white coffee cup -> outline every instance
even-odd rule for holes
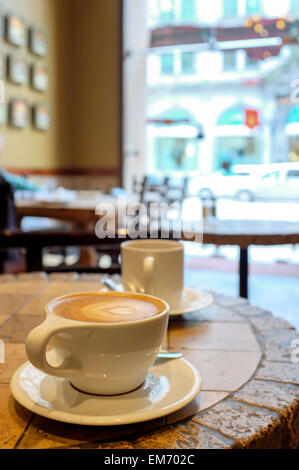
[[[127,322],[109,323],[84,322],[62,317],[54,313],[54,306],[59,301],[69,299],[83,294],[73,294],[57,298],[45,305],[46,317],[44,322],[29,333],[26,343],[27,356],[32,364],[37,368],[48,374],[59,377],[68,378],[74,387],[83,392],[100,395],[116,395],[126,393],[136,389],[143,383],[159,352],[167,329],[169,308],[166,302],[148,295],[113,292],[100,292],[96,293],[86,293],[82,295],[109,296],[134,298],[155,303],[158,307],[158,313],[145,319]],[[50,352],[46,353],[47,346],[50,340],[53,348]]]
[[[166,301],[170,305],[170,310],[174,310],[180,308],[182,304],[184,284],[184,248],[181,242],[169,240],[158,240],[149,239],[145,240],[134,240],[121,243],[121,260],[122,282],[125,291],[146,293],[160,298]]]

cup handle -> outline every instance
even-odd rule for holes
[[[49,340],[50,341],[51,337],[60,332],[75,329],[60,318],[52,317],[48,316],[44,322],[30,332],[26,340],[26,351],[29,361],[38,369],[48,374],[58,377],[72,377],[80,375],[81,367],[74,359],[70,357],[65,359],[62,366],[54,367],[49,364],[46,357],[46,351]]]
[[[153,257],[149,256],[145,258],[143,263],[144,273],[145,293],[152,295],[154,295],[153,281],[153,277],[154,267],[155,261]]]

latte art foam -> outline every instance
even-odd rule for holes
[[[72,296],[58,300],[52,304],[51,309],[53,313],[62,317],[73,320],[85,322],[110,323],[118,323],[142,320],[156,315],[161,313],[161,306],[153,301],[143,300],[143,299],[130,296],[126,297],[107,295],[103,296],[90,294]]]

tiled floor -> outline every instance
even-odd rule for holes
[[[270,311],[276,316],[280,316],[290,322],[299,332],[299,278],[295,277],[275,275],[257,274],[253,272],[249,277],[249,299],[251,304],[261,307]],[[186,285],[202,289],[213,290],[226,295],[238,296],[238,273],[225,270],[194,269],[187,269],[185,281]],[[190,260],[194,266],[194,260],[186,259],[187,268]]]

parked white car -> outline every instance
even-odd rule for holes
[[[191,196],[210,197],[222,197],[235,198],[244,201],[249,201],[254,199],[255,191],[260,174],[259,168],[252,168],[255,167],[259,167],[256,165],[237,165],[232,167],[231,171],[228,175],[224,170],[220,170],[214,173],[196,177],[190,181],[189,188],[189,192]]]
[[[269,172],[269,170],[260,178],[256,187],[254,196],[256,199],[285,200],[299,200],[299,163],[280,163],[282,164],[273,165]]]
[[[277,164],[253,165],[237,165],[233,166],[231,172],[227,174],[221,170],[212,174],[199,176],[191,180],[189,187],[190,196],[211,197],[225,197],[237,199],[243,201],[251,201],[255,199],[272,200],[299,200],[299,163],[279,163]]]

